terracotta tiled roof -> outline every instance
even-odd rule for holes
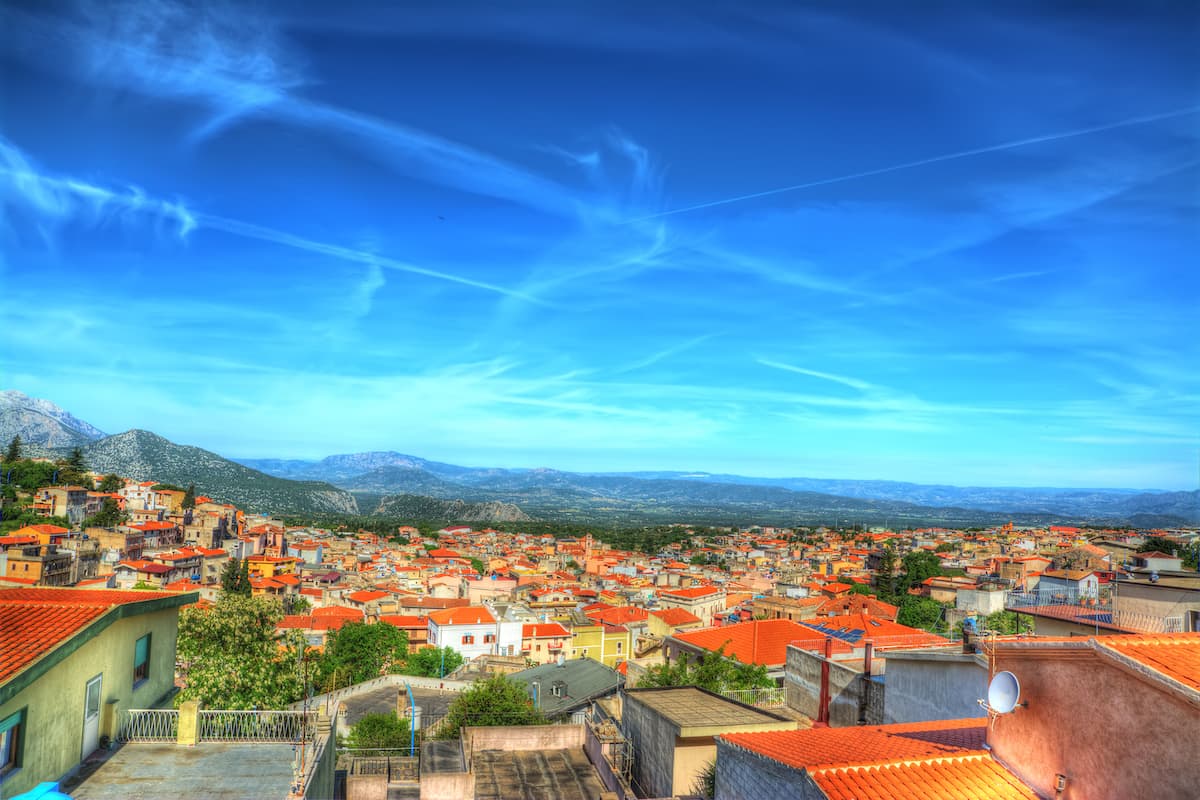
[[[660,597],[671,598],[695,599],[715,595],[721,590],[711,586],[703,586],[701,587],[692,587],[680,589],[667,590],[660,593]]]
[[[715,651],[724,646],[724,654],[743,663],[776,666],[786,663],[786,649],[789,641],[814,637],[812,629],[786,619],[756,620],[723,627],[674,634],[676,640],[707,650]]]
[[[14,588],[0,590],[0,683],[4,682],[78,631],[117,605],[178,596],[170,593],[142,591],[120,591],[93,589]]]
[[[666,624],[672,626],[676,626],[699,623],[701,622],[700,618],[682,608],[668,608],[654,611],[650,613],[661,620]]]
[[[649,616],[649,612],[642,608],[630,606],[621,606],[601,609],[591,612],[584,612],[591,620],[616,625],[620,625],[643,621]]]
[[[323,630],[338,630],[352,619],[345,617],[337,617],[306,615],[289,615],[282,618],[276,627],[282,630],[293,629],[318,631]]]
[[[380,621],[401,628],[421,628],[423,629],[427,627],[427,619],[423,617],[415,615],[380,615]]]
[[[390,593],[381,591],[373,591],[365,590],[351,593],[345,597],[352,602],[359,603],[366,603],[371,602],[385,598],[390,597]]]
[[[891,798],[895,800],[924,800],[931,797],[946,800],[1037,800],[1038,795],[987,755],[964,756],[868,766],[825,769],[812,773],[812,778],[830,800],[860,800],[864,798]]]
[[[326,617],[335,616],[340,616],[353,619],[361,619],[365,616],[360,609],[351,608],[343,606],[325,606],[327,607],[315,608],[311,611],[313,615]]]
[[[526,638],[553,637],[567,637],[571,635],[562,625],[555,623],[545,623],[541,624],[529,624],[523,625],[522,636]]]
[[[852,644],[858,644],[868,639],[876,640],[877,646],[886,644],[887,638],[907,646],[936,645],[949,643],[944,637],[864,613],[814,618],[801,623],[821,635],[829,635]],[[895,637],[903,637],[902,641]]]
[[[1109,649],[1149,667],[1166,676],[1195,690],[1200,690],[1200,633],[1112,636],[1097,637],[1096,643],[1101,650]]]
[[[446,609],[430,612],[429,619],[440,625],[464,625],[491,624],[495,622],[493,615],[485,606],[467,606],[463,607]]]
[[[986,733],[986,719],[963,719],[892,725],[726,734],[719,737],[724,741],[795,768],[813,770],[838,766],[871,764],[905,759],[909,760],[967,754],[982,754]]]

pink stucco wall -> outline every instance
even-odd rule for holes
[[[997,718],[987,734],[995,757],[1043,796],[1071,800],[1106,798],[1141,798],[1159,800],[1193,800],[1200,795],[1200,702],[1191,703],[1185,694],[1168,691],[1085,650],[1030,655],[997,652],[996,669],[1013,671],[1021,683],[1021,700],[1029,705]],[[1054,789],[1059,773],[1067,778],[1065,791],[1059,796]]]

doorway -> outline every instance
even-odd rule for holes
[[[100,711],[101,707],[102,673],[87,681],[85,693],[85,707],[81,761],[93,753],[99,746]]]

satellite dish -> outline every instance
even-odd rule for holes
[[[1006,714],[1012,712],[1018,704],[1020,697],[1020,685],[1018,679],[1012,672],[1003,671],[996,674],[990,682],[988,690],[988,705],[989,709],[999,714]]]

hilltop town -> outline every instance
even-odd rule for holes
[[[194,609],[225,614],[224,598],[234,593],[273,606],[269,634],[277,650],[318,665],[289,691],[262,702],[293,703],[318,693],[345,733],[352,731],[344,702],[380,689],[393,699],[399,682],[416,683],[427,710],[422,726],[446,726],[447,703],[429,697],[507,675],[539,713],[581,723],[607,720],[628,761],[606,761],[614,785],[641,786],[641,797],[680,794],[702,777],[703,760],[665,772],[655,766],[628,715],[640,693],[686,687],[700,693],[683,705],[712,704],[717,719],[741,709],[750,717],[714,728],[700,749],[712,759],[745,732],[906,723],[988,716],[981,699],[992,661],[1011,642],[1102,641],[1183,634],[1200,629],[1200,576],[1196,571],[1198,531],[1014,526],[967,530],[745,526],[713,528],[678,527],[655,553],[618,548],[594,534],[570,535],[455,525],[402,525],[384,532],[297,525],[210,499],[197,489],[92,473],[81,462],[24,459],[8,463],[6,530],[0,538],[0,609],[96,605],[103,609],[138,607],[141,591],[174,620]],[[351,677],[328,666],[331,646],[353,626],[392,631],[401,652]],[[202,678],[170,658],[175,668],[160,687],[166,705],[198,696]],[[115,709],[104,734],[110,741],[137,740]],[[0,718],[21,701],[21,692],[0,693]],[[0,675],[11,687],[24,673],[20,661]],[[72,482],[30,486],[31,474]],[[7,625],[2,636],[21,640],[22,625]],[[250,669],[235,654],[225,669]],[[28,737],[24,757],[39,745]]]

